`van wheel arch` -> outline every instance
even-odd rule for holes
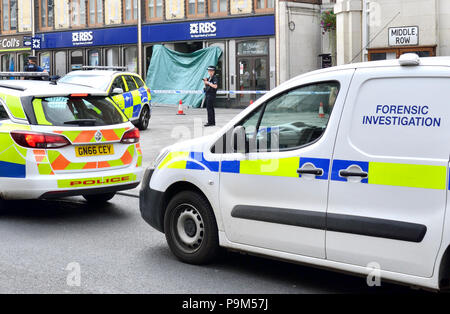
[[[194,184],[189,182],[181,181],[172,184],[165,190],[161,206],[161,220],[159,221],[164,221],[164,217],[166,212],[167,207],[172,198],[179,193],[185,191],[190,191],[195,192],[199,194],[204,197],[207,202],[212,206],[210,201],[208,197]],[[212,215],[213,214],[217,222],[217,218],[215,213],[213,209]]]

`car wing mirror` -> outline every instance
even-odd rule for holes
[[[123,94],[124,92],[122,88],[114,88],[111,93],[111,95],[116,95]]]
[[[233,152],[238,153],[248,153],[249,151],[249,145],[245,129],[243,126],[239,125],[234,128],[231,135],[232,135],[232,146]]]

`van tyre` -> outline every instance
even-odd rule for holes
[[[115,195],[116,193],[114,192],[109,193],[95,194],[83,195],[84,199],[90,203],[99,204],[105,203],[112,199]]]
[[[164,228],[167,241],[170,248],[174,255],[181,261],[192,264],[206,264],[214,260],[220,252],[218,236],[217,222],[210,204],[203,196],[196,192],[190,191],[184,191],[174,196],[170,201],[166,209],[164,220]]]
[[[139,118],[138,123],[135,125],[137,126],[139,130],[143,131],[147,129],[148,127],[151,115],[150,114],[150,110],[148,106],[146,104],[142,109]]]

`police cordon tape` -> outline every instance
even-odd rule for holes
[[[151,90],[151,94],[204,94],[205,92],[201,90]],[[269,91],[264,90],[254,91],[240,91],[242,90],[236,91],[231,90],[229,91],[224,90],[221,90],[217,91],[218,96],[219,95],[236,94],[265,94],[269,92]],[[289,94],[291,95],[326,95],[330,93],[328,92],[312,92],[307,91],[303,92],[293,92]]]
[[[204,94],[205,92],[201,90],[151,90],[151,94]],[[228,91],[220,90],[216,92],[218,93],[217,94],[223,95],[230,94],[264,94],[268,92],[269,91]]]

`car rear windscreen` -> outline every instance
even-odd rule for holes
[[[74,126],[78,127],[83,126],[99,126],[119,124],[126,120],[117,107],[107,99],[103,97],[49,97],[45,98],[37,98],[33,100],[33,105],[37,118],[38,124],[44,125],[49,124],[56,126]]]

